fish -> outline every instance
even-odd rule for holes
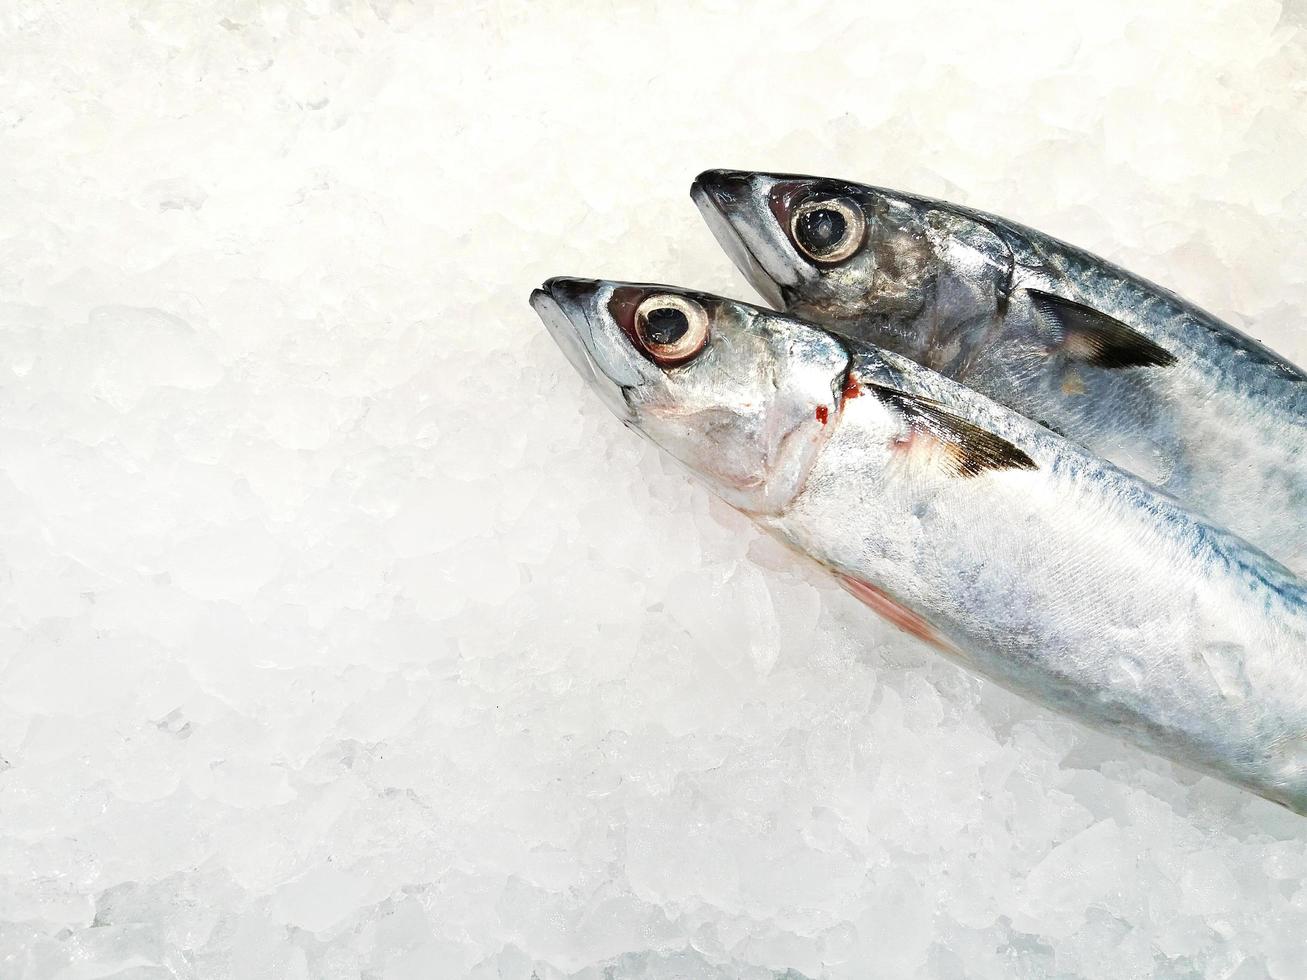
[[[963,666],[1027,698],[1307,815],[1307,585],[1262,551],[1193,513],[1146,482],[1000,404],[899,354],[762,307],[672,286],[554,277],[530,294],[531,305],[574,368],[620,421],[668,454],[721,498],[825,571],[857,599],[901,629]]]
[[[1149,481],[1200,514],[1262,548],[1300,574],[1307,573],[1307,374],[1260,343],[1173,293],[1088,252],[1001,217],[897,191],[822,177],[712,170],[694,180],[691,195],[715,236],[753,286],[773,307],[903,355],[1012,409]]]

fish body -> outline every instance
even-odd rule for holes
[[[1264,346],[1178,296],[1088,252],[1003,218],[896,191],[818,178],[711,171],[698,179],[692,194],[719,239],[758,290],[777,307],[846,335],[900,353],[1040,423],[1160,487],[1182,503],[1257,545],[1300,572],[1307,570],[1307,375]],[[793,213],[833,201],[850,211],[843,230],[861,237],[828,261],[805,250]]]
[[[873,609],[962,664],[1031,699],[1307,814],[1307,585],[1261,551],[1195,515],[1152,486],[1029,420],[902,355],[836,336],[796,318],[668,287],[552,279],[531,301],[569,357],[622,420],[681,461],[718,494],[797,550],[813,558]],[[648,355],[638,318],[674,297],[707,325],[700,348],[672,364]]]

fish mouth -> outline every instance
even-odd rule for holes
[[[568,361],[587,384],[597,392],[613,413],[626,423],[632,421],[633,413],[625,395],[627,386],[622,380],[638,383],[638,379],[614,377],[615,373],[623,373],[620,365],[610,365],[600,351],[602,326],[596,325],[593,314],[598,296],[605,284],[595,280],[570,277],[552,277],[531,293],[529,302]]]
[[[588,384],[596,383],[598,375],[593,361],[570,317],[554,293],[556,289],[562,292],[568,280],[557,278],[547,281],[531,293],[529,302],[545,326],[547,331],[573,367]]]
[[[780,310],[786,306],[782,289],[737,226],[747,221],[746,216],[757,210],[754,182],[755,175],[740,171],[717,169],[703,172],[691,184],[691,197],[718,243],[751,284],[773,308]]]

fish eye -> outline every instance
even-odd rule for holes
[[[860,207],[848,198],[814,198],[795,208],[791,221],[790,236],[802,252],[813,261],[825,264],[841,262],[854,254],[862,244],[866,229],[865,217]]]
[[[708,316],[706,310],[698,303],[686,297],[672,294],[657,294],[646,297],[637,307],[635,315],[635,331],[641,347],[661,366],[674,366],[684,363],[699,353],[705,345],[708,334]]]

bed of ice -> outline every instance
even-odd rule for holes
[[[767,541],[619,426],[566,365],[525,302],[530,288],[552,273],[663,280],[750,296],[687,200],[689,179],[709,165],[785,169],[851,176],[986,207],[1086,245],[1181,291],[1303,362],[1307,357],[1307,6],[1269,2],[954,3],[544,4],[329,0],[91,3],[17,1],[0,6],[0,973],[7,980],[567,978],[1300,978],[1307,973],[1307,820],[1038,710],[936,659]]]

